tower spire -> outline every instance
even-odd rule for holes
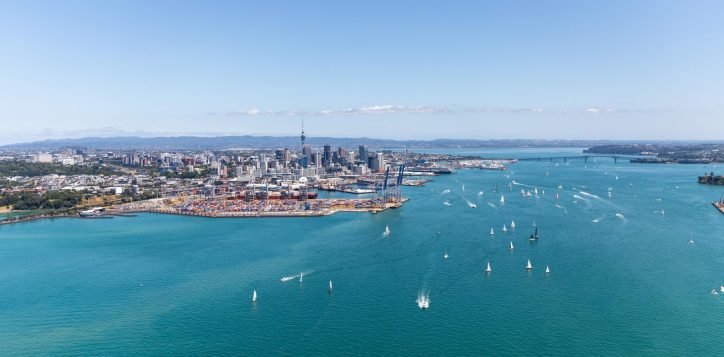
[[[304,126],[304,121],[302,118],[301,136],[301,140],[302,148],[304,147],[306,136],[305,137]]]

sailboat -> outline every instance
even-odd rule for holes
[[[487,265],[485,269],[485,272],[488,273],[492,272],[492,270],[489,262],[487,262]]]
[[[660,214],[663,216],[665,213],[663,208],[662,207]]]
[[[443,259],[448,259],[449,257],[448,253],[446,252],[445,252],[443,257],[445,258]]]
[[[505,203],[505,200],[503,195],[501,195],[500,201],[501,205]]]
[[[535,219],[532,224],[532,227],[536,227],[536,224]]]
[[[328,291],[330,294],[333,290],[333,285],[331,279],[328,284]]]
[[[490,230],[490,235],[493,236],[494,234],[494,230],[492,226]]]
[[[559,190],[563,190],[563,188],[562,184],[559,184],[557,188]]]
[[[537,188],[538,187],[534,188],[534,193],[536,197],[538,196],[538,192]]]
[[[513,229],[514,231],[515,227],[515,222],[513,221],[511,221],[511,229]]]
[[[525,194],[525,191],[522,187],[520,191],[522,196],[526,195]]]
[[[514,246],[512,241],[510,241],[509,251],[510,249],[511,251],[514,250]]]
[[[551,273],[550,272],[549,266],[546,266],[546,268],[545,273],[547,274]]]
[[[612,194],[610,190],[608,193],[608,197],[611,198],[612,198]]]
[[[503,231],[504,233],[508,231],[508,230],[505,224],[504,225],[502,229],[502,233]]]
[[[538,239],[537,227],[536,226],[534,233],[533,233],[529,236],[529,240],[533,241]]]
[[[252,298],[252,302],[256,302],[257,300],[257,293],[255,289],[253,292]]]
[[[688,243],[689,245],[693,245],[694,244],[693,237],[693,233],[690,234],[690,239]]]
[[[304,274],[303,272],[301,273],[300,274],[299,282],[301,283],[303,282],[303,278]]]
[[[385,231],[383,233],[384,236],[389,236],[391,232],[388,225],[386,225]]]
[[[526,270],[532,270],[532,265],[530,259],[527,260]]]
[[[555,201],[556,199],[555,207],[559,207],[558,200],[559,202],[559,197],[558,193],[556,193],[556,197]]]

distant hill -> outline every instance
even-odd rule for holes
[[[55,150],[65,148],[84,148],[130,150],[149,150],[153,149],[176,150],[192,150],[207,149],[214,150],[234,148],[267,149],[284,148],[298,148],[300,144],[300,138],[296,136],[219,136],[213,137],[191,136],[153,137],[120,136],[118,137],[91,137],[68,139],[48,140],[0,146],[1,150]],[[626,143],[626,141],[592,140],[537,140],[515,139],[491,140],[456,139],[414,140],[396,140],[367,138],[363,137],[355,138],[308,137],[306,142],[317,148],[327,144],[335,148],[339,146],[350,148],[355,148],[359,145],[367,145],[373,148],[488,148],[511,147],[588,147],[596,145],[608,145],[616,143]]]

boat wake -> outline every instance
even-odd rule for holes
[[[442,191],[441,191],[440,195],[444,195],[449,193],[451,192],[450,189],[446,189]]]
[[[486,204],[492,208],[497,209],[496,205],[490,202],[486,202],[488,203]]]
[[[448,201],[444,201],[443,204],[447,206],[451,206],[451,203]]]
[[[579,193],[581,193],[583,195],[594,198],[599,199],[600,199],[600,197],[594,194],[591,194],[584,191],[579,191]]]
[[[423,310],[427,309],[429,307],[430,303],[429,292],[425,290],[421,290],[418,294],[417,297],[416,302],[419,308]]]
[[[298,274],[282,277],[280,280],[283,282],[287,282],[291,280],[299,279],[302,275],[307,276],[314,272],[312,271],[305,271]]]

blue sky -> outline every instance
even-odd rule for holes
[[[308,135],[395,138],[433,138],[724,139],[724,1],[536,1],[359,1],[226,1],[26,1],[0,2],[0,117],[3,123],[0,143],[49,138],[89,136],[194,134],[201,135],[296,135],[303,117]]]

